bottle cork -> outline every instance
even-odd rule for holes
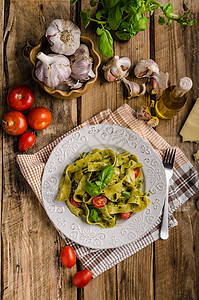
[[[173,91],[173,95],[176,99],[177,98],[181,97],[191,89],[193,84],[192,80],[188,77],[183,77],[182,79],[181,77],[177,85],[174,89]]]

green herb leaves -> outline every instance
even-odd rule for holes
[[[98,1],[94,0],[90,0],[90,6],[93,7],[99,4],[97,11],[95,15],[95,19],[90,17],[91,9],[87,9],[86,11],[81,11],[80,15],[85,28],[88,26],[91,21],[96,22],[99,26],[95,32],[99,35],[98,46],[99,52],[106,57],[110,57],[114,54],[113,49],[113,39],[110,31],[114,31],[117,37],[122,40],[127,40],[131,37],[135,36],[137,32],[146,30],[147,23],[150,19],[144,15],[148,12],[151,16],[155,10],[160,9],[164,15],[160,15],[158,22],[161,26],[165,24],[170,25],[174,21],[175,21],[182,25],[194,25],[196,21],[192,20],[188,20],[187,15],[191,12],[188,11],[180,17],[173,13],[173,7],[171,3],[163,5],[158,1],[154,0],[100,0]],[[70,0],[73,4],[77,2],[77,0]]]
[[[112,165],[107,165],[102,171],[98,177],[98,180],[94,182],[87,181],[87,182],[84,187],[87,193],[92,197],[98,196],[101,192],[102,189],[105,188],[107,183],[109,183],[113,176],[114,170]]]
[[[89,218],[90,222],[95,223],[97,223],[98,219],[98,211],[97,213],[96,209],[91,209],[90,211]]]
[[[102,55],[106,57],[110,57],[112,56],[114,52],[113,51],[113,39],[109,31],[105,29],[101,29],[97,31],[97,34],[101,36],[100,37],[98,41],[98,47],[99,51]]]

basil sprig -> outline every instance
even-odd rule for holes
[[[154,0],[100,0],[96,1],[92,0],[90,2],[90,6],[93,7],[99,4],[98,9],[95,15],[95,19],[91,17],[91,8],[81,11],[80,15],[85,28],[88,26],[91,21],[97,23],[98,27],[96,32],[99,36],[98,45],[99,52],[106,57],[111,57],[113,54],[113,39],[110,32],[114,31],[117,37],[122,40],[127,40],[131,37],[135,36],[137,32],[146,30],[146,26],[149,20],[149,19],[145,14],[149,12],[151,16],[155,10],[159,9],[163,12],[161,16],[160,14],[158,23],[161,25],[165,24],[170,25],[174,21],[182,25],[191,25],[195,24],[195,20],[190,20],[186,17],[192,11],[188,10],[184,15],[180,16],[173,13],[173,7],[171,3],[163,5],[158,1]],[[77,2],[77,0],[70,0],[73,4]]]
[[[97,180],[94,182],[87,181],[84,187],[87,193],[92,197],[98,196],[101,192],[101,190],[105,188],[107,184],[108,183],[109,183],[113,176],[114,170],[112,165],[109,165],[105,167],[99,175]]]

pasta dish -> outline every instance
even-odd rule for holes
[[[132,214],[143,210],[149,205],[150,201],[147,197],[151,193],[146,193],[142,192],[143,178],[141,169],[143,165],[138,162],[137,156],[126,152],[119,154],[110,149],[101,150],[95,149],[91,152],[83,152],[80,156],[74,163],[66,166],[59,184],[59,193],[57,199],[59,201],[65,201],[70,211],[76,216],[85,218],[86,222],[92,225],[99,225],[104,228],[110,228],[116,225],[116,220],[129,219]]]

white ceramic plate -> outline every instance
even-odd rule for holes
[[[166,180],[164,168],[160,159],[151,146],[132,130],[114,125],[101,124],[99,125],[87,126],[70,134],[66,137],[55,147],[50,156],[44,170],[42,181],[42,196],[45,209],[49,217],[55,225],[65,236],[79,244],[87,247],[99,249],[112,248],[124,245],[137,240],[147,233],[161,215],[166,188]],[[149,198],[151,201],[150,205],[144,210],[134,214],[127,220],[117,222],[115,227],[107,229],[102,228],[98,225],[94,226],[86,223],[81,219],[72,214],[65,203],[56,201],[58,193],[58,186],[63,172],[66,165],[74,162],[82,152],[90,151],[95,148],[104,149],[109,148],[117,152],[121,153],[126,151],[130,153],[135,154],[138,158],[139,162],[143,163],[144,189],[152,192]]]

